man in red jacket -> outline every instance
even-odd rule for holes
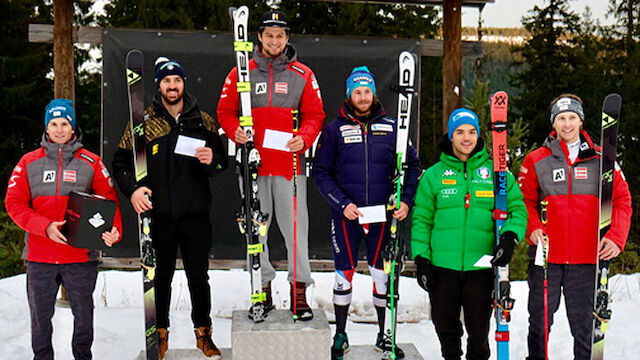
[[[52,320],[56,297],[60,283],[65,286],[74,318],[74,329],[71,349],[76,360],[92,359],[91,348],[93,340],[93,301],[92,296],[97,276],[97,252],[70,246],[59,228],[63,225],[68,196],[72,190],[98,194],[118,203],[118,198],[108,171],[99,157],[83,148],[76,124],[72,101],[65,99],[55,99],[48,104],[45,114],[45,131],[40,148],[24,155],[14,169],[9,180],[5,202],[8,214],[17,225],[25,231],[27,279],[27,290],[31,319],[31,341],[35,360],[47,360],[55,358],[52,343]],[[112,230],[103,232],[102,239],[108,247],[119,240],[122,227],[120,212],[117,207]]]
[[[534,255],[537,244],[543,239],[543,231],[548,235],[548,304],[549,326],[553,323],[553,315],[558,308],[560,301],[561,287],[564,294],[568,318],[574,341],[574,359],[589,359],[591,351],[592,316],[597,248],[600,248],[600,260],[609,260],[618,256],[623,249],[629,232],[632,209],[628,185],[620,168],[616,162],[614,177],[612,227],[600,241],[598,233],[599,217],[600,149],[583,129],[584,115],[581,98],[571,94],[562,94],[551,103],[551,122],[554,130],[541,147],[526,156],[518,179],[528,212],[527,238],[530,245],[530,256]],[[529,333],[528,337],[529,359],[545,359],[545,341],[542,268],[531,263],[528,270],[529,296]],[[544,229],[539,215],[541,200],[548,200],[547,225]]]
[[[297,272],[295,280],[292,273],[293,263],[293,155],[297,156],[299,165],[301,154],[312,146],[323,124],[325,116],[318,83],[311,69],[297,61],[297,54],[293,46],[289,43],[289,27],[285,15],[278,11],[269,11],[263,14],[258,34],[259,43],[249,63],[251,86],[252,113],[254,124],[254,142],[260,154],[262,165],[258,171],[258,193],[262,211],[270,215],[268,227],[275,214],[288,251],[288,277],[293,290],[293,281],[297,281],[297,315],[302,320],[311,320],[313,314],[305,299],[305,287],[312,283],[308,258],[308,215],[306,201],[306,178],[298,167],[297,218],[297,248],[296,252]],[[239,124],[239,108],[237,86],[237,68],[233,68],[225,80],[217,109],[219,122],[229,138],[240,144],[246,143],[248,138]],[[287,141],[288,152],[262,146],[267,130],[292,133],[294,109],[299,112],[300,124],[298,134]],[[266,236],[260,238],[264,250],[260,256],[262,267],[262,283],[267,296],[265,307],[268,311],[272,309],[271,284],[276,272],[270,263]]]

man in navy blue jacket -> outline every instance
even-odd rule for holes
[[[325,126],[320,139],[315,157],[312,176],[320,192],[331,206],[331,237],[336,271],[333,298],[336,321],[336,332],[332,349],[332,359],[340,360],[350,348],[345,330],[348,310],[352,295],[352,279],[357,264],[358,250],[361,240],[365,241],[368,263],[373,282],[373,303],[377,312],[380,329],[375,346],[378,351],[386,350],[392,345],[383,341],[384,312],[385,314],[387,276],[384,272],[381,252],[388,240],[389,230],[386,222],[360,224],[358,218],[362,216],[361,207],[387,204],[393,189],[392,177],[395,167],[396,129],[397,123],[394,118],[387,116],[376,94],[375,81],[367,66],[353,68],[346,82],[346,99],[337,118]],[[420,172],[420,164],[415,150],[411,145],[407,152],[408,164],[400,209],[387,213],[387,219],[391,216],[400,220],[406,217],[413,202]],[[398,358],[405,357],[400,349],[396,348]]]

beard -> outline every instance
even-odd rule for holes
[[[183,93],[178,92],[178,97],[175,98],[175,100],[171,100],[162,92],[160,93],[162,98],[167,104],[171,105],[175,105],[179,103],[183,98]]]

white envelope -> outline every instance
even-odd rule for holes
[[[263,141],[263,148],[265,148],[283,151],[289,152],[290,150],[286,145],[289,140],[293,137],[292,133],[274,130],[266,129]]]
[[[538,239],[538,244],[536,247],[536,252],[535,256],[534,265],[539,266],[544,266],[544,249],[543,240],[539,238]],[[547,253],[548,251],[548,246],[547,248]]]
[[[205,140],[190,137],[182,135],[179,135],[177,141],[174,153],[194,157],[195,157],[196,148],[204,147],[206,143]]]
[[[386,222],[386,205],[376,205],[373,206],[358,207],[358,210],[364,215],[358,217],[359,224],[378,223],[382,222]]]
[[[487,268],[492,267],[491,261],[493,258],[493,256],[491,255],[483,255],[474,265],[474,267],[483,267]]]

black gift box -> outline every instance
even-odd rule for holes
[[[103,250],[110,249],[105,244],[101,237],[102,233],[106,231],[111,231],[116,209],[116,202],[107,199],[103,196],[81,192],[72,191],[69,196],[65,217],[66,222],[62,228],[62,232],[66,237],[69,245],[79,248]]]

